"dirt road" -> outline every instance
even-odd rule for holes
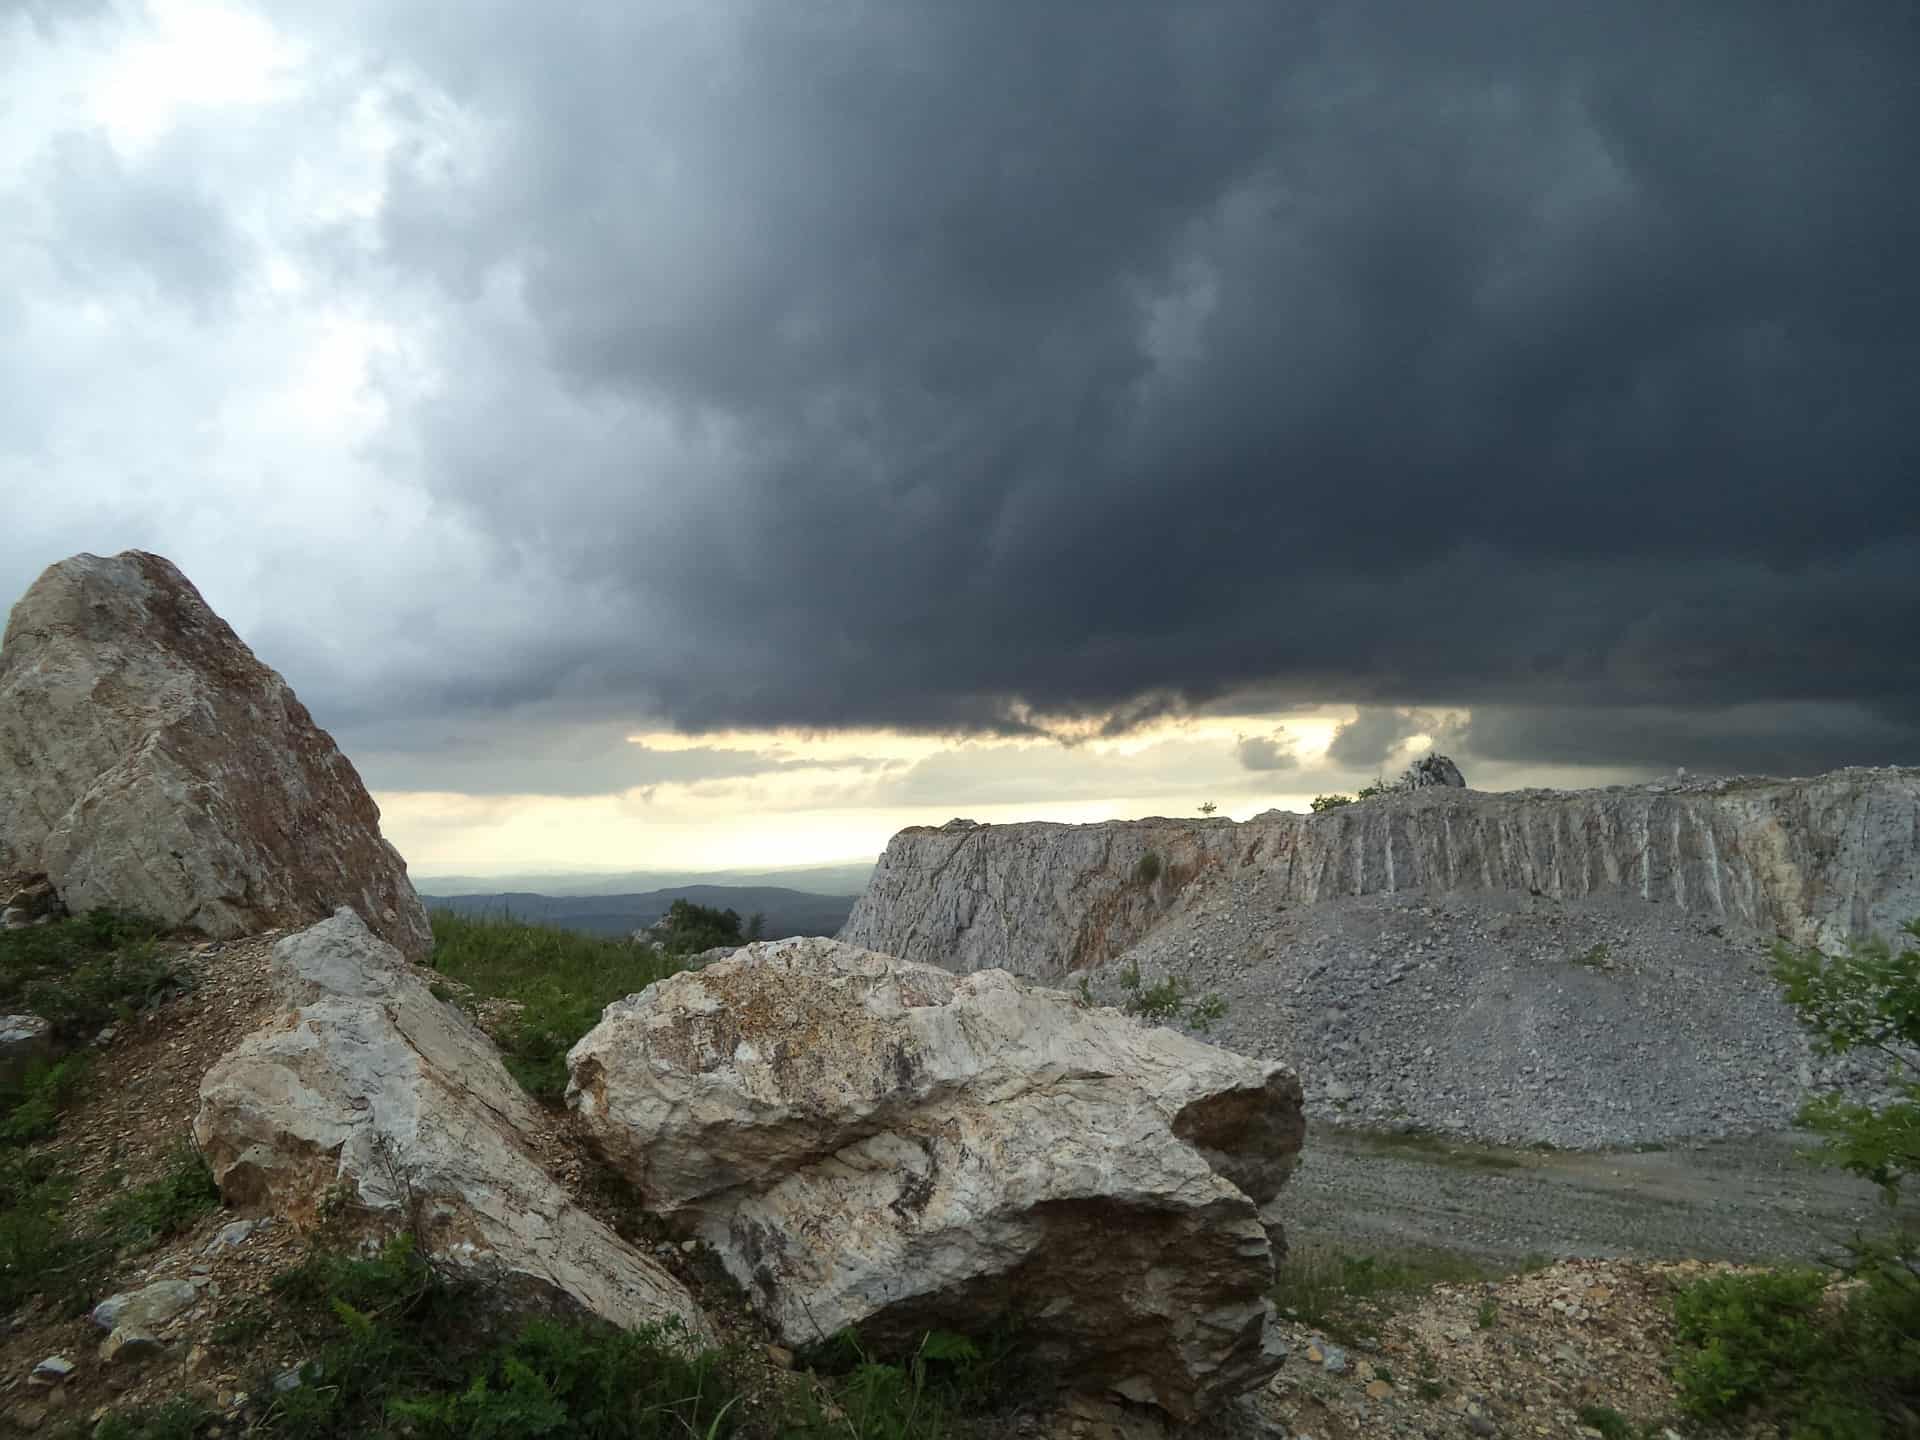
[[[1513,1150],[1339,1130],[1313,1127],[1285,1203],[1289,1234],[1299,1239],[1367,1249],[1430,1248],[1505,1259],[1529,1256],[1727,1259],[1741,1261],[1815,1260],[1836,1252],[1857,1227],[1881,1230],[1889,1217],[1874,1188],[1845,1175],[1812,1167],[1795,1155],[1806,1136],[1772,1136],[1642,1153]]]

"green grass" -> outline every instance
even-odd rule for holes
[[[41,926],[0,932],[0,1013],[32,1012],[50,1022],[57,1048],[68,1049],[88,1042],[103,1025],[152,1006],[184,986],[183,977],[158,953],[158,926],[130,915],[100,910]]]
[[[685,967],[681,958],[651,947],[508,919],[465,917],[440,908],[430,915],[435,942],[429,965],[483,997],[515,1001],[522,1007],[516,1020],[497,1036],[509,1071],[536,1097],[553,1102],[565,1092],[567,1050],[597,1023],[605,1006]]]
[[[1335,1339],[1350,1342],[1364,1340],[1377,1333],[1378,1324],[1401,1301],[1439,1285],[1480,1283],[1513,1273],[1513,1267],[1504,1268],[1455,1252],[1409,1249],[1359,1255],[1331,1247],[1296,1245],[1278,1269],[1273,1295],[1277,1309],[1287,1317],[1320,1330]]]
[[[57,1153],[41,1144],[57,1137],[61,1115],[85,1079],[88,1063],[85,1053],[67,1053],[32,1065],[0,1086],[0,1315],[41,1296],[63,1315],[81,1309],[119,1256],[144,1250],[186,1228],[219,1203],[217,1191],[201,1158],[186,1147],[175,1152],[160,1179],[119,1193],[84,1227],[69,1218],[76,1190]],[[0,1010],[27,1010],[50,1021],[57,1048],[83,1044],[104,1024],[150,1007],[184,987],[181,978],[158,952],[157,927],[127,915],[100,911],[42,926],[0,933]]]
[[[0,1150],[0,1315],[9,1312],[34,1296],[44,1297],[59,1314],[75,1314],[84,1308],[117,1259],[144,1251],[193,1226],[201,1216],[219,1207],[219,1195],[206,1164],[197,1153],[184,1143],[175,1150],[160,1178],[117,1194],[86,1226],[76,1226],[68,1217],[75,1187],[61,1174],[58,1154]]]
[[[819,1348],[812,1377],[784,1376],[750,1362],[744,1350],[701,1350],[672,1324],[626,1332],[592,1321],[509,1315],[494,1304],[483,1279],[428,1262],[403,1235],[371,1259],[317,1250],[273,1281],[267,1294],[218,1329],[213,1342],[229,1351],[253,1348],[271,1330],[306,1360],[292,1389],[276,1388],[271,1365],[252,1375],[244,1388],[261,1399],[245,1422],[245,1432],[310,1440],[333,1436],[410,1437],[414,1440],[564,1436],[595,1440],[950,1440],[980,1433],[980,1418],[1023,1384],[1017,1331],[976,1340],[936,1330],[905,1355],[878,1357],[847,1333]],[[177,1440],[211,1418],[188,1401],[167,1409],[124,1412],[102,1433],[128,1440]]]

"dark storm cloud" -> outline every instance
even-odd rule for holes
[[[1239,739],[1235,748],[1235,755],[1242,769],[1255,772],[1267,772],[1295,769],[1299,764],[1299,758],[1284,735],[1278,734],[1267,736],[1246,736]]]
[[[1153,716],[1264,685],[1311,700],[1504,706],[1474,737],[1488,755],[1550,744],[1559,716],[1587,714],[1579,749],[1598,762],[1645,758],[1634,707],[1658,706],[1705,750],[1733,705],[1782,767],[1906,737],[1920,682],[1920,185],[1920,11],[1911,5],[1378,3],[746,3],[703,7],[474,5],[457,27],[412,6],[365,11],[369,49],[412,67],[474,119],[475,159],[455,165],[426,143],[396,150],[374,263],[441,296],[452,383],[403,416],[435,490],[532,566],[620,596],[618,621],[569,624],[484,675],[447,674],[438,693],[537,699],[579,673],[686,726],[870,724],[1013,732],[1064,717]],[[1386,743],[1357,729],[1341,743],[1364,763]]]
[[[1417,711],[1397,707],[1361,706],[1354,720],[1344,723],[1337,728],[1327,750],[1328,758],[1339,765],[1354,769],[1369,769],[1382,765],[1397,746],[1415,735],[1432,733],[1436,724],[1433,718]]]
[[[1624,765],[1669,772],[1684,767],[1703,772],[1734,774],[1810,774],[1849,765],[1912,764],[1920,753],[1920,717],[1891,715],[1859,706],[1824,703],[1791,703],[1684,709],[1668,707],[1606,708],[1536,708],[1484,707],[1475,711],[1460,740],[1461,750],[1526,763]]]

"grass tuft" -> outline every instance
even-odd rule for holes
[[[440,908],[431,914],[435,944],[429,965],[484,998],[511,1001],[520,1007],[515,1018],[495,1034],[508,1068],[530,1094],[551,1103],[563,1095],[567,1078],[565,1055],[597,1023],[606,1005],[686,967],[681,959],[654,947],[502,918],[468,917]]]

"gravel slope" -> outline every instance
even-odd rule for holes
[[[1280,908],[1262,895],[1257,876],[1229,872],[1194,885],[1180,908],[1124,955],[1089,973],[1090,991],[1103,1004],[1125,999],[1122,977],[1135,963],[1147,983],[1178,975],[1197,993],[1218,992],[1229,1008],[1207,1037],[1231,1049],[1286,1060],[1301,1072],[1313,1119],[1392,1129],[1416,1129],[1504,1144],[1606,1149],[1786,1130],[1811,1087],[1837,1077],[1872,1091],[1867,1071],[1837,1068],[1817,1056],[1769,974],[1769,942],[1672,907],[1618,894],[1565,901],[1513,892],[1375,894]]]

